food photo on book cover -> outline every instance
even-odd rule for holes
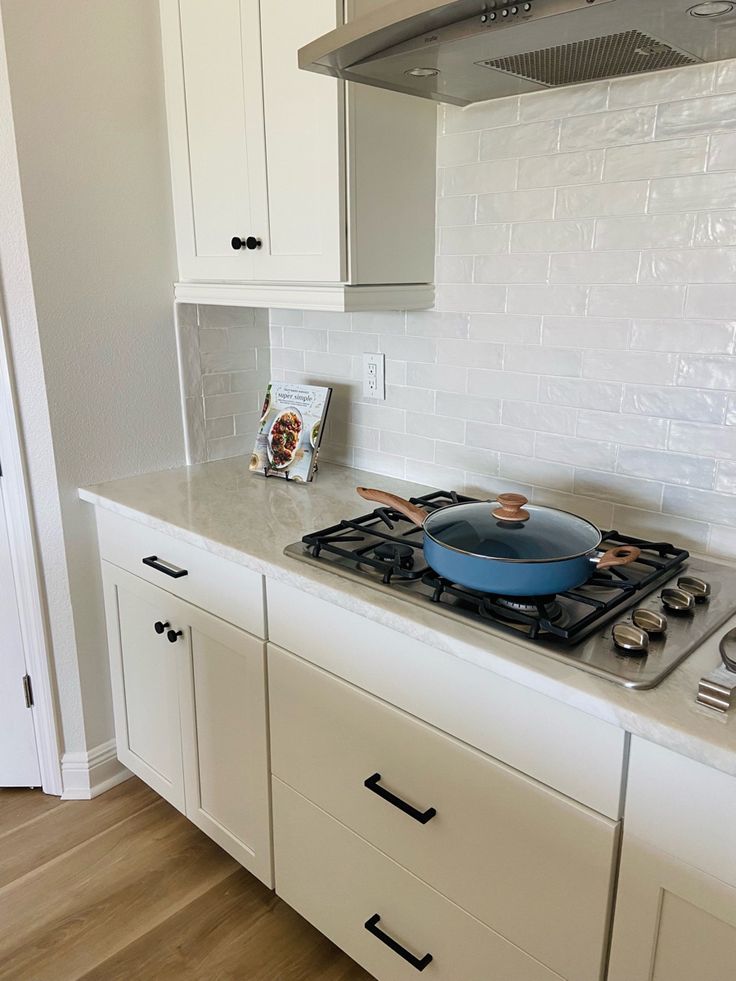
[[[256,442],[250,461],[250,470],[268,476],[279,476],[299,482],[312,481],[315,472],[320,442],[332,390],[328,387],[289,384],[280,382],[270,382],[265,397]]]

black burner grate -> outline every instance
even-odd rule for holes
[[[669,579],[688,558],[689,553],[668,543],[655,543],[610,531],[603,535],[603,545],[635,545],[643,551],[640,558],[630,565],[596,573],[585,585],[553,597],[507,597],[470,590],[440,577],[427,565],[423,551],[423,532],[398,511],[388,507],[382,507],[357,518],[343,520],[331,527],[305,536],[302,541],[313,558],[337,561],[397,587],[421,583],[431,601],[450,605],[472,618],[493,622],[494,626],[523,634],[533,640],[542,639],[563,645],[575,645]],[[412,503],[431,511],[450,504],[477,501],[453,492],[438,491],[424,496],[411,498]]]

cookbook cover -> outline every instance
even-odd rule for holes
[[[250,470],[269,476],[278,476],[305,483],[313,479],[323,427],[332,392],[332,388],[271,382],[268,387],[262,409],[259,429],[250,463]]]

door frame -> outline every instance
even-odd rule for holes
[[[55,688],[50,655],[51,647],[47,629],[47,616],[35,538],[35,529],[30,506],[25,459],[18,415],[10,348],[5,326],[4,299],[0,291],[0,456],[5,504],[8,520],[11,561],[14,573],[22,640],[27,671],[31,678],[34,703],[32,709],[42,786],[45,793],[61,796],[62,789],[60,741],[57,717]]]

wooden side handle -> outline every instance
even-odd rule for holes
[[[509,493],[498,495],[497,500],[501,507],[492,512],[493,516],[498,520],[512,522],[523,522],[529,520],[530,516],[529,512],[524,510],[524,506],[528,503],[528,499],[524,495]]]
[[[642,550],[634,546],[627,546],[625,545],[612,548],[603,554],[597,563],[597,569],[603,569],[627,565],[632,563],[638,559]]]
[[[402,514],[419,527],[423,526],[428,514],[423,509],[396,495],[377,489],[358,487],[356,492],[364,499],[375,502],[394,509]]]

